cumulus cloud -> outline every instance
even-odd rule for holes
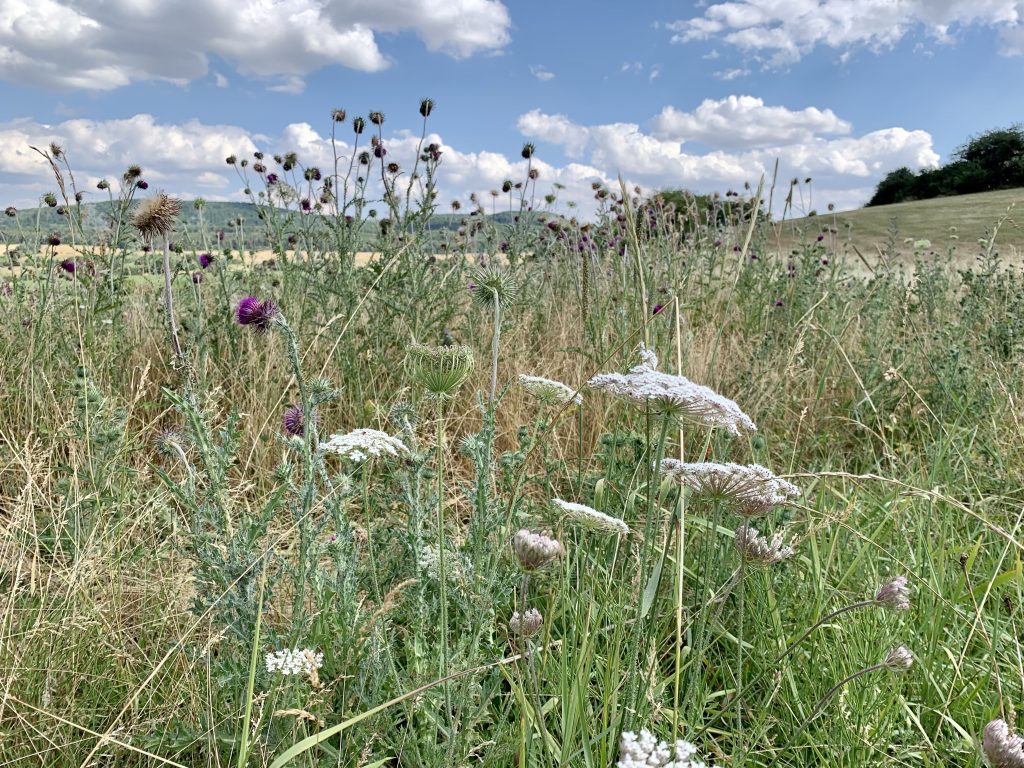
[[[244,75],[272,78],[299,78],[330,64],[371,72],[386,68],[390,62],[378,45],[377,34],[412,32],[431,50],[459,58],[503,48],[509,41],[510,16],[501,0],[395,0],[386,4],[359,0],[185,0],[172,3],[121,0],[0,0],[0,78],[20,83],[48,87],[109,90],[147,79],[185,83],[208,75],[211,56],[230,62]]]
[[[577,155],[611,179],[619,175],[650,189],[678,187],[705,192],[741,187],[745,182],[756,186],[763,175],[769,180],[778,159],[780,179],[813,177],[818,194],[844,208],[862,204],[870,195],[872,188],[888,171],[904,165],[914,168],[933,167],[939,160],[928,132],[895,127],[850,137],[852,126],[831,111],[811,107],[801,110],[766,105],[759,99],[747,96],[734,96],[719,100],[707,100],[690,113],[666,106],[651,122],[650,131],[633,122],[583,126],[562,115],[546,115],[536,110],[521,116],[517,127],[529,138],[576,148]],[[691,151],[684,148],[687,141],[703,144],[707,151]]]
[[[543,82],[549,81],[555,78],[555,74],[544,67],[540,65],[530,66],[530,72],[534,77]]]
[[[697,40],[719,40],[756,55],[766,57],[769,66],[782,66],[795,62],[819,45],[840,49],[861,45],[876,49],[891,47],[915,30],[921,30],[942,43],[952,41],[956,27],[987,26],[1000,30],[1004,53],[1018,55],[1024,53],[1024,1],[1016,0],[856,0],[731,0],[709,4],[701,16],[675,21],[664,26],[673,32],[672,43],[686,43]]]
[[[721,147],[762,147],[805,142],[818,135],[848,134],[852,128],[849,122],[841,119],[830,109],[821,110],[814,107],[794,111],[782,106],[766,106],[761,98],[732,95],[720,100],[706,99],[692,112],[683,112],[669,105],[653,120],[652,128],[655,135],[680,141],[695,141]]]

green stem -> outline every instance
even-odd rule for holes
[[[491,369],[490,386],[488,404],[489,408],[493,409],[496,392],[497,382],[498,356],[499,352],[500,336],[502,318],[501,303],[496,290],[492,289],[494,304],[494,328],[492,341],[491,360]]]
[[[439,553],[440,611],[441,615],[440,640],[440,677],[447,678],[449,674],[447,576],[444,510],[444,453],[445,443],[444,420],[444,398],[438,398],[436,447],[437,453],[437,520]],[[443,686],[449,731],[448,736],[450,742],[454,737],[450,684],[446,681]]]

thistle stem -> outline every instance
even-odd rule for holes
[[[439,570],[440,626],[440,677],[447,678],[449,674],[448,639],[448,613],[444,502],[444,447],[445,439],[443,410],[444,406],[444,398],[438,398],[436,447],[437,453],[437,508],[436,512],[438,533]],[[450,684],[446,681],[444,685],[446,716],[449,727],[448,740],[454,739],[453,727]]]
[[[496,392],[498,360],[501,324],[502,320],[501,303],[497,291],[492,288],[494,303],[494,328],[492,340],[491,371],[488,405],[493,410]]]
[[[171,278],[170,251],[168,235],[163,236],[163,260],[165,313],[166,313],[169,330],[175,354],[178,358],[183,357],[175,319],[174,312]]]

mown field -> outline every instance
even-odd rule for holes
[[[598,220],[589,225],[556,216],[541,229],[481,221],[451,235],[439,259],[413,213],[373,232],[379,259],[358,267],[345,225],[314,231],[296,210],[267,220],[279,256],[271,269],[219,250],[201,266],[202,239],[184,240],[167,259],[180,355],[170,336],[161,268],[162,228],[143,258],[132,230],[109,251],[23,255],[0,291],[0,761],[19,766],[632,766],[638,747],[622,734],[647,729],[662,740],[686,739],[718,766],[980,766],[985,725],[999,718],[1013,726],[1023,695],[1021,527],[1024,522],[1024,284],[1019,270],[1000,261],[1000,240],[939,242],[932,222],[932,250],[899,242],[908,271],[882,257],[866,269],[857,256],[809,234],[780,249],[742,220],[707,230],[664,215],[627,190],[611,189]],[[733,466],[717,468],[739,482],[700,486],[701,471],[661,460],[764,465],[778,477],[766,485]],[[976,216],[994,225],[1005,212],[994,204]],[[520,373],[564,382],[539,389]]]

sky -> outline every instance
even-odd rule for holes
[[[118,178],[129,164],[139,163],[150,186],[187,199],[242,200],[244,184],[224,158],[295,150],[305,165],[332,165],[331,127],[341,156],[352,150],[351,118],[379,109],[388,157],[409,168],[424,125],[417,108],[425,96],[437,103],[426,126],[427,140],[441,144],[440,193],[445,205],[523,178],[522,144],[533,142],[540,194],[562,185],[555,208],[585,216],[595,208],[591,182],[639,184],[646,192],[680,187],[703,193],[769,184],[777,160],[780,187],[792,178],[813,179],[802,207],[849,209],[864,204],[884,174],[903,165],[918,169],[943,162],[972,135],[1018,122],[1024,81],[1024,0],[741,0],[700,2],[571,0],[0,0],[0,206],[30,207],[55,186],[45,161],[29,147],[60,143],[87,198],[97,199],[96,181]],[[331,110],[346,109],[348,122],[332,127]]]

